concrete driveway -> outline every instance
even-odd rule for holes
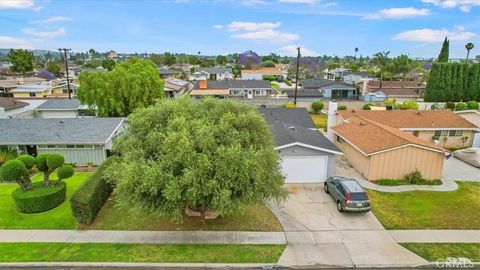
[[[424,264],[426,261],[397,244],[385,230],[372,213],[339,213],[336,209],[336,205],[330,196],[323,192],[323,184],[307,184],[303,185],[289,185],[290,196],[288,200],[280,205],[272,205],[272,209],[284,227],[288,245],[277,264],[287,266],[310,266],[371,267],[394,266],[408,266]]]
[[[470,165],[453,157],[444,161],[443,174],[442,179],[452,180],[456,181],[460,180],[461,181],[473,181],[477,182],[480,181],[480,169]]]

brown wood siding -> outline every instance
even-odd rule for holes
[[[368,179],[368,176],[370,172],[370,163],[371,165],[370,157],[368,157],[364,155],[359,151],[350,145],[348,142],[344,141],[341,143],[336,140],[336,134],[334,142],[337,147],[341,149],[344,154],[344,156],[343,157],[347,159],[352,166],[366,178]]]
[[[421,172],[424,178],[429,179],[437,179],[441,178],[444,159],[444,155],[441,153],[435,152],[412,146],[410,146],[401,148],[377,154],[371,156],[370,169],[370,173],[367,178],[370,180],[376,180],[384,178],[393,179],[402,179],[407,174],[413,172],[417,169]]]

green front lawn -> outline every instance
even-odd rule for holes
[[[386,229],[472,229],[476,230],[480,229],[480,183],[468,182],[456,182],[460,186],[457,190],[450,192],[418,191],[414,191],[397,193],[388,193],[369,190],[367,191],[372,203],[372,210],[376,216]]]
[[[198,218],[188,217],[184,216],[183,223],[176,224],[168,218],[160,218],[149,215],[147,216],[140,216],[129,213],[129,210],[115,207],[114,196],[111,196],[104,205],[91,225],[85,227],[86,229],[107,230],[130,230],[175,231],[275,231],[282,231],[284,230],[275,216],[266,205],[261,204],[248,206],[243,212],[237,213],[227,217],[219,218],[212,220],[205,220]]]
[[[311,117],[313,121],[317,128],[320,128],[325,129],[327,126],[327,119],[328,119],[327,115],[323,114],[310,114]]]
[[[279,84],[275,82],[271,82],[271,87],[277,89],[281,88],[280,87],[280,85]]]
[[[0,243],[0,262],[129,262],[200,263],[276,263],[286,246],[283,245],[214,245],[196,244],[186,245],[182,244],[168,245],[146,244],[123,244],[101,243]]]
[[[427,180],[423,179],[414,184],[412,184],[406,180],[398,179],[378,179],[380,180],[375,180],[374,183],[378,185],[389,186],[393,186],[412,185],[441,185],[442,181],[437,179],[433,180]]]
[[[401,245],[425,259],[430,262],[435,262],[438,260],[444,260],[448,257],[460,258],[467,258],[474,262],[480,262],[480,244],[462,243],[402,243]]]
[[[51,210],[45,212],[32,214],[26,214],[18,212],[11,195],[14,190],[19,187],[17,183],[4,183],[0,184],[0,229],[76,229],[76,222],[72,215],[69,201],[71,196],[79,187],[89,177],[91,173],[83,172],[76,172],[72,178],[64,180],[67,184],[67,196],[66,201],[59,206]],[[39,173],[32,178],[33,183],[34,182],[43,180],[43,174]],[[56,174],[51,174],[51,180],[57,180]]]

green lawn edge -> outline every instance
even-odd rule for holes
[[[0,262],[127,262],[150,263],[276,263],[283,252],[285,245],[236,245],[214,244],[127,244],[105,243],[0,243]]]
[[[480,262],[480,243],[401,243],[402,246],[415,253],[430,262],[435,262],[439,260],[445,261],[448,257],[459,258],[467,258],[473,262]]]

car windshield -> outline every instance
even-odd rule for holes
[[[359,201],[368,200],[368,199],[367,195],[363,192],[358,192],[356,193],[350,193],[350,200],[355,201]]]

